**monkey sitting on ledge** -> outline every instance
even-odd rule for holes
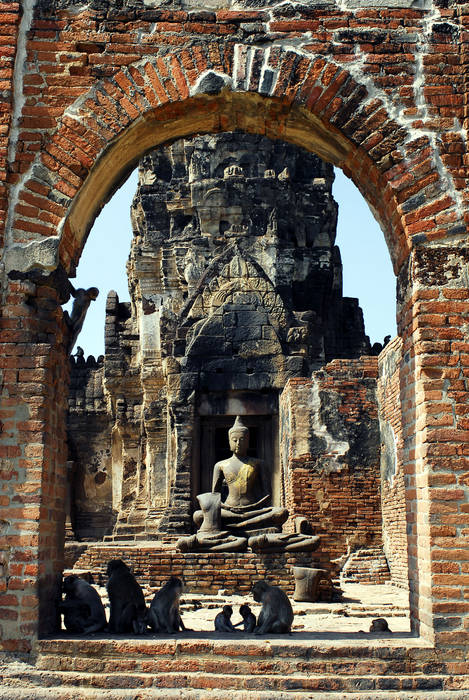
[[[242,618],[242,621],[233,625],[236,627],[243,625],[243,631],[247,633],[252,633],[256,626],[256,618],[247,604],[242,604],[239,611]]]
[[[106,619],[104,607],[97,591],[86,581],[76,575],[68,575],[63,582],[63,591],[65,594],[65,600],[59,604],[59,610],[64,614],[64,626],[68,632],[80,634],[89,634],[102,631],[106,625]]]
[[[252,593],[255,601],[262,603],[262,608],[257,621],[257,625],[254,631],[255,634],[267,634],[271,633],[278,634],[286,633],[291,634],[291,628],[294,617],[292,606],[286,594],[278,587],[271,585],[266,581],[257,581],[252,588]]]
[[[169,634],[174,634],[180,631],[187,631],[183,623],[180,613],[180,597],[182,592],[183,586],[181,579],[172,576],[158,592],[156,593],[150,606],[149,617],[149,624],[154,632],[163,632]]]
[[[106,586],[109,598],[110,608],[109,630],[114,633],[125,633],[144,634],[147,629],[147,610],[142,590],[128,566],[121,559],[108,561],[107,569],[108,581]]]

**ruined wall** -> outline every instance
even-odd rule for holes
[[[251,552],[233,552],[183,553],[173,549],[160,549],[157,544],[150,547],[143,542],[141,546],[115,546],[89,545],[74,562],[75,568],[90,571],[97,577],[105,578],[107,562],[114,558],[121,558],[129,564],[140,583],[156,589],[164,585],[171,575],[181,577],[188,591],[215,594],[222,588],[229,594],[249,595],[254,581],[265,579],[274,585],[278,585],[290,595],[294,592],[295,584],[292,568],[296,566],[314,567],[319,565],[327,570],[320,591],[322,600],[330,600],[332,591],[329,575],[331,568],[329,561],[324,568],[315,552],[292,553],[288,552],[255,553]]]
[[[112,498],[112,473],[111,440],[112,414],[108,407],[108,402],[104,394],[104,357],[99,358],[97,362],[91,355],[86,362],[83,357],[71,358],[71,372],[67,429],[69,453],[68,458],[68,473],[71,508],[71,525],[76,538],[101,539],[104,535],[111,534],[115,520]]]
[[[380,457],[378,410],[376,398],[377,358],[365,357],[356,360],[336,360],[314,373],[311,379],[292,379],[288,383],[280,399],[280,437],[282,466],[285,471],[285,502],[291,514],[304,514],[312,523],[315,534],[321,534],[321,548],[331,559],[346,554],[349,545],[351,550],[381,545],[381,515],[379,463]]]
[[[8,508],[20,489],[33,489],[28,497],[44,506],[38,512],[24,506],[2,520],[1,550],[13,548],[18,574],[2,580],[2,648],[29,649],[38,629],[38,605],[41,596],[42,632],[50,627],[49,601],[54,597],[62,561],[60,532],[63,522],[65,463],[63,397],[67,394],[60,306],[66,299],[42,292],[51,269],[73,274],[95,214],[143,153],[160,144],[195,133],[238,129],[287,139],[329,159],[353,179],[380,220],[398,277],[399,331],[404,345],[401,377],[412,625],[438,646],[439,660],[453,659],[469,641],[466,601],[468,476],[467,376],[467,231],[468,211],[467,102],[468,4],[450,0],[328,0],[308,7],[294,3],[218,8],[201,11],[195,0],[184,9],[175,3],[161,7],[137,0],[123,2],[63,0],[3,4],[2,27],[6,57],[2,65],[2,158],[8,158],[1,182],[4,255],[0,354],[2,365],[2,421],[14,421],[1,435],[0,455],[8,474],[2,484],[2,508]],[[32,356],[37,379],[22,371]],[[46,321],[40,315],[51,301],[56,305]],[[23,415],[33,436],[23,439]],[[25,560],[33,564],[30,577],[23,566]],[[11,63],[17,43],[14,76]]]
[[[208,464],[199,441],[214,433],[213,421],[231,415],[229,405],[237,402],[237,413],[261,415],[260,401],[272,425],[263,428],[265,451],[256,455],[267,462],[267,492],[279,503],[276,417],[278,413],[278,394],[289,377],[304,376],[333,356],[357,357],[370,348],[357,298],[343,298],[341,253],[335,245],[337,206],[332,195],[333,170],[331,165],[302,149],[261,136],[234,132],[182,140],[149,153],[139,163],[139,181],[131,209],[133,236],[127,269],[131,303],[120,303],[114,291],[108,294],[106,309],[105,358],[99,372],[78,363],[74,367],[69,419],[71,458],[75,463],[75,531],[78,538],[95,538],[110,534],[110,525],[117,514],[114,538],[191,531],[195,496],[210,487],[214,460]],[[104,483],[95,489],[96,469]],[[213,455],[212,444],[205,444],[205,452]]]
[[[0,84],[1,88],[0,95],[0,224],[2,247],[4,238],[4,231],[7,218],[9,189],[8,180],[8,172],[15,146],[15,137],[18,133],[12,134],[10,130],[13,120],[13,129],[17,128],[14,110],[17,106],[15,96],[14,76],[15,60],[17,52],[18,33],[21,17],[19,10],[19,3],[7,1],[0,3],[2,56],[0,72]],[[20,45],[20,51],[24,48]]]
[[[223,112],[222,119],[209,117],[213,107],[196,98],[197,125],[192,128],[208,132],[240,128],[299,142],[340,165],[356,181],[382,223],[395,262],[400,266],[408,254],[407,238],[423,235],[426,240],[440,240],[444,232],[464,236],[463,215],[467,205],[459,193],[465,188],[464,139],[453,119],[464,121],[464,65],[461,49],[466,43],[465,4],[444,0],[375,0],[327,0],[311,7],[290,3],[240,2],[230,10],[217,0],[201,16],[197,0],[181,6],[177,1],[160,6],[159,2],[97,0],[86,4],[79,0],[28,1],[18,37],[21,53],[14,90],[14,103],[8,175],[15,213],[12,242],[19,243],[54,235],[98,155],[119,132],[142,115],[195,96],[216,94],[224,84],[230,89],[253,91],[285,101],[285,105],[300,104],[318,116],[314,137],[301,117],[286,125],[275,110],[259,121],[259,104],[255,101]],[[79,221],[84,211],[76,207],[72,226],[66,230],[62,262],[73,269],[94,213],[127,170],[119,153],[106,185],[102,179],[87,201],[89,221]],[[154,138],[129,142],[127,160],[134,162],[158,141],[174,140],[180,134],[166,126],[161,133],[147,122]],[[5,16],[9,47],[20,15],[18,5],[11,3]],[[393,209],[418,193],[418,197],[390,225]],[[437,152],[441,179],[427,155]],[[182,113],[168,108],[169,123]],[[335,126],[330,133],[322,126],[330,121]],[[412,165],[414,175],[409,179],[403,175]],[[6,69],[6,82],[11,83],[12,73]],[[206,74],[217,70],[218,78]]]
[[[3,649],[29,652],[32,639],[37,632],[37,621],[40,616],[44,631],[55,630],[60,617],[54,604],[62,576],[65,521],[67,439],[65,427],[67,396],[62,389],[68,385],[69,363],[63,351],[66,329],[58,310],[62,299],[50,279],[36,285],[28,281],[16,282],[9,287],[7,302],[21,317],[20,325],[8,312],[3,314],[1,321],[6,346],[0,356],[2,382],[12,382],[8,392],[2,396],[1,421],[0,478],[0,636]],[[39,598],[37,594],[38,578],[49,595]]]
[[[144,362],[151,353],[179,358],[186,355],[188,372],[200,371],[197,355],[210,356],[212,364],[206,363],[201,380],[215,390],[263,388],[269,380],[274,386],[278,374],[289,369],[269,365],[269,357],[285,353],[299,376],[336,357],[357,357],[370,349],[357,299],[343,298],[341,253],[335,245],[337,205],[332,195],[333,167],[316,156],[285,142],[250,134],[233,132],[182,140],[144,156],[139,165],[139,182],[132,206],[133,239],[129,267],[129,280],[136,317],[144,335],[141,340]],[[226,304],[236,304],[236,294],[248,293],[250,302],[244,301],[245,317],[251,308],[274,318],[241,323],[250,329],[238,330],[233,337],[230,329],[234,322],[226,317],[223,331],[212,318],[213,328],[197,328],[197,322],[210,316],[220,316]],[[256,359],[251,378],[245,377],[250,356]],[[160,335],[154,331],[166,313],[167,317]],[[237,269],[231,260],[238,257]],[[265,335],[258,335],[264,324]],[[259,291],[263,299],[254,300]]]
[[[381,454],[381,488],[383,527],[383,546],[388,562],[393,583],[402,587],[408,587],[407,523],[405,493],[405,478],[402,460],[403,441],[404,441],[400,400],[400,369],[402,358],[402,340],[397,336],[384,349],[379,357],[378,397],[380,416]]]

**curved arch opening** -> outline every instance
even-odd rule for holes
[[[297,84],[295,75],[291,77],[292,84],[286,84],[282,97],[273,98],[254,93],[224,91],[216,97],[201,96],[187,99],[188,85],[179,91],[175,87],[176,101],[163,107],[153,94],[150,110],[133,121],[129,114],[120,114],[113,132],[120,135],[110,141],[108,128],[98,128],[97,141],[105,146],[93,146],[88,161],[95,162],[88,174],[87,166],[83,168],[83,187],[74,186],[76,195],[70,208],[64,214],[59,262],[72,274],[79,259],[90,228],[98,212],[141,155],[158,144],[172,142],[177,138],[195,133],[216,133],[230,129],[240,129],[249,133],[259,133],[286,140],[319,154],[340,167],[353,179],[380,220],[397,274],[407,259],[413,230],[407,225],[400,204],[408,193],[399,200],[395,193],[394,182],[390,183],[383,173],[393,162],[383,165],[379,155],[368,156],[374,150],[370,144],[362,148],[355,143],[352,134],[348,139],[330,122],[327,109],[332,96],[324,82],[319,89],[325,96],[317,116],[303,106],[294,103],[298,92],[304,105],[311,101],[311,84],[307,82],[304,90],[304,73]],[[414,613],[422,619],[431,637],[430,609],[432,604],[425,574],[430,575],[429,560],[417,556],[429,542],[424,523],[428,523],[428,503],[422,502],[423,519],[410,522],[412,538]],[[405,379],[407,429],[415,426],[416,387],[417,381],[411,350],[411,330],[409,323],[404,331],[408,332],[406,354],[409,360]],[[386,123],[395,138],[392,148],[402,148],[402,157],[411,157],[406,147],[409,133],[397,126],[381,104],[378,115],[378,124]],[[54,452],[54,461],[43,465],[46,475],[63,476],[64,466]],[[361,109],[370,101],[365,87],[352,80]],[[28,237],[31,228],[26,221],[24,227],[20,226],[17,240],[21,245]],[[123,396],[115,407],[122,418],[130,407]],[[409,513],[418,503],[410,485],[407,494]],[[433,240],[437,240],[439,232],[425,213],[425,230],[433,229]],[[171,427],[184,425],[176,409],[170,416]],[[56,181],[55,173],[45,173],[46,190]],[[339,94],[341,84],[350,78],[343,69],[336,67],[341,73],[341,82],[335,87]],[[85,107],[77,120],[77,133],[86,119]],[[70,114],[80,113],[84,102],[73,104]],[[424,185],[421,179],[417,179],[414,190],[423,194]],[[48,386],[45,381],[37,390],[48,396]],[[416,234],[416,242],[427,241],[427,234]],[[54,223],[41,228],[44,235],[53,230]],[[57,566],[60,556],[54,558],[49,570]],[[413,457],[408,457],[410,469],[415,471]],[[367,120],[364,108],[356,117]],[[41,554],[47,553],[48,544],[44,544]],[[75,120],[67,114],[68,126]],[[381,152],[390,152],[389,142]],[[328,60],[314,59],[326,66]],[[138,64],[135,70],[144,70],[143,64]],[[33,231],[30,238],[39,237],[39,233]],[[425,466],[424,457],[419,456],[420,464]],[[345,113],[350,107],[350,102],[344,105]],[[262,90],[257,83],[253,90]],[[399,181],[399,172],[392,177]],[[435,180],[441,180],[435,171]],[[422,584],[419,591],[419,576]]]
[[[220,95],[213,97],[203,95],[161,107],[134,122],[112,141],[91,169],[83,185],[77,194],[62,226],[61,258],[67,270],[76,266],[87,236],[96,217],[103,206],[126,179],[142,155],[160,145],[193,135],[237,131],[263,135],[299,146],[344,170],[359,188],[379,222],[386,239],[395,271],[399,268],[408,250],[398,216],[388,220],[387,211],[382,205],[380,175],[372,161],[332,125],[326,125],[316,116],[303,107],[288,103],[279,98],[270,98],[258,94],[232,92],[224,89]]]
[[[145,463],[145,459],[149,459],[148,454],[142,455],[130,454],[129,448],[127,444],[128,440],[128,436],[120,434],[119,438],[109,451],[113,458],[117,455],[117,460],[120,471],[120,478],[122,482],[117,490],[120,494],[120,498],[127,499],[126,508],[138,494],[139,503],[142,504],[144,493],[151,494],[151,489],[154,488],[155,479],[153,483],[153,487],[150,487],[148,481],[155,477],[150,475],[154,465],[150,461]],[[194,419],[194,424],[197,424],[197,430],[200,434],[200,445],[196,448],[200,452],[206,450],[212,459],[216,453],[216,449],[219,449],[218,444],[226,427],[223,422],[223,416],[217,414],[213,417],[210,410],[218,410],[210,407],[208,413],[200,413],[200,406],[198,406]],[[225,170],[233,170],[234,181],[236,181],[237,173],[237,168],[249,170],[253,156],[249,157],[249,148],[246,152],[240,152],[239,157],[235,154],[221,154],[220,161],[224,167],[219,167],[218,163],[214,168],[215,179],[218,183],[224,180]],[[130,395],[135,393],[135,388],[129,393],[128,386],[126,389],[127,395],[122,389],[121,396],[116,388],[118,382],[114,376],[112,382],[113,388],[111,392],[113,396],[112,402],[115,407],[116,416],[120,411],[123,415],[127,415],[126,422],[127,426],[131,420],[135,420],[137,410],[139,410],[137,403],[130,405],[135,397]],[[201,332],[195,339],[191,346],[193,352],[203,357],[201,364],[199,361],[198,370],[203,372],[205,364],[209,364],[210,358],[206,356],[207,352],[205,344],[207,335],[217,335],[212,327],[216,327],[218,322],[213,317],[210,324],[194,324],[194,328],[197,328],[197,333]],[[349,448],[344,440],[337,441],[337,437],[334,432],[334,428],[329,425],[326,426],[327,438],[326,440],[328,449],[332,451],[337,448],[347,452]],[[162,187],[171,182],[174,163],[170,165],[167,156],[157,159],[160,168]],[[265,416],[262,417],[264,421],[250,427],[256,434],[256,446],[263,442],[269,442],[266,437],[268,431],[272,429],[268,422],[264,420]],[[223,379],[226,383],[226,377],[228,362],[227,357],[219,357],[211,364],[216,364],[213,369],[213,376],[218,378],[219,384]],[[191,215],[190,217],[186,210],[185,216],[182,215],[183,208],[179,208],[174,215],[173,225],[178,229],[182,230],[185,226],[190,224]],[[255,362],[251,357],[246,365],[245,373],[249,380],[255,380],[256,376],[259,372]],[[229,230],[230,218],[233,214],[233,211],[224,211],[220,221],[220,232],[226,234]],[[218,207],[226,208],[226,202],[222,202],[223,198],[221,194],[222,190],[213,182],[209,178],[212,188],[209,192],[218,192],[216,199]],[[146,286],[148,297],[145,302],[147,309],[143,314],[150,318],[155,309],[149,308],[155,299],[156,295],[152,296],[148,286]],[[174,150],[170,156],[174,158],[182,153],[185,148],[180,141],[175,141],[171,143]],[[369,542],[364,535],[364,538],[358,540],[351,545],[352,554],[355,549],[366,548]],[[281,476],[274,472],[271,476],[272,485],[275,485],[279,493],[282,489],[281,480]],[[145,464],[145,469],[141,468],[132,474],[129,466],[125,466],[126,459],[133,464]],[[258,308],[259,304],[258,300],[254,302],[256,309],[250,309],[244,312],[246,317],[249,313],[260,315]],[[205,487],[205,491],[210,488],[206,475],[203,477],[198,477]],[[275,449],[268,447],[265,452],[273,459],[276,459],[275,454]],[[209,392],[205,392],[204,397],[201,402],[210,405],[210,397],[206,399]],[[148,245],[148,240],[145,244],[145,237],[141,232],[147,229],[143,225],[140,235],[142,235],[142,246]],[[129,480],[134,480],[134,488],[133,493],[128,490]],[[184,245],[183,239],[178,240],[174,237],[174,246],[180,245]],[[240,259],[233,267],[240,268],[245,263]],[[331,406],[325,406],[321,409],[319,406],[317,413],[319,415],[322,409],[327,410],[331,411]],[[375,460],[375,476],[379,474],[378,461]],[[178,363],[177,359],[173,357],[166,360],[167,364],[173,362]],[[194,362],[190,352],[185,358],[189,362]],[[140,418],[150,411],[150,407],[148,406],[144,411],[142,408],[142,414]],[[273,175],[274,179],[283,174],[278,172],[273,171]],[[277,340],[277,354],[281,354],[280,344]],[[124,481],[122,477],[125,472],[127,483],[123,488]],[[229,298],[229,304],[233,305],[233,293]],[[233,288],[238,293],[241,291],[235,283]],[[237,273],[230,268],[230,274],[236,275]],[[173,447],[173,457],[177,452],[176,448]],[[186,442],[190,443],[191,438],[185,437]],[[202,468],[198,462],[195,470]],[[167,259],[166,265],[171,268],[171,264]],[[116,422],[116,435],[119,430],[118,424]],[[346,357],[343,366],[347,369]],[[269,173],[268,178],[272,177],[269,170],[264,173]],[[145,440],[149,437],[148,430],[145,436]],[[270,330],[271,326],[268,327],[266,322],[265,325],[266,329]],[[119,355],[119,362],[125,361]],[[275,421],[279,420],[276,412],[275,414]],[[168,222],[168,231],[171,230],[171,226]],[[156,491],[154,490],[152,496],[156,497]],[[150,354],[146,359],[147,363],[149,362]],[[242,137],[241,132],[237,132],[238,136]],[[340,402],[347,400],[341,397]],[[174,407],[174,411],[181,410],[178,408]],[[361,227],[363,227],[363,221],[361,217]],[[218,293],[214,289],[214,297]],[[154,442],[151,449],[155,450]],[[145,358],[139,360],[145,363]],[[124,381],[125,372],[122,377],[122,381]],[[151,182],[152,178],[150,177],[147,182]],[[172,274],[176,274],[175,267]],[[315,388],[311,388],[314,395]],[[349,218],[346,212],[345,219]],[[255,331],[254,324],[251,330]],[[156,363],[153,368],[156,372]],[[227,274],[225,269],[222,274]],[[221,308],[219,303],[216,308]],[[242,164],[238,167],[238,161]],[[236,212],[235,217],[240,216]],[[114,312],[118,315],[118,309]],[[178,342],[176,336],[174,342]],[[134,439],[133,443],[139,442]],[[136,366],[134,363],[133,367],[135,370]],[[375,424],[373,430],[377,429]],[[201,458],[197,456],[196,461]],[[116,469],[116,476],[119,469]],[[299,330],[295,328],[295,333]],[[320,390],[324,393],[324,388]],[[176,443],[178,438],[174,438]],[[129,192],[130,197],[133,193]],[[154,358],[150,359],[153,363]],[[357,472],[360,468],[361,467],[357,467]],[[195,147],[191,145],[192,150]],[[187,166],[188,170],[192,168]],[[208,222],[210,225],[214,222]],[[139,329],[142,330],[142,324]],[[202,350],[199,349],[202,344]],[[144,421],[149,418],[143,418]],[[164,487],[165,484],[159,484]],[[127,387],[128,381],[125,382]],[[350,224],[350,220],[346,223]],[[122,323],[126,323],[125,319]],[[215,394],[217,390],[215,386]],[[190,308],[188,303],[187,308]],[[266,410],[265,407],[261,410]],[[131,333],[129,325],[129,332]],[[280,504],[280,501],[276,505]]]

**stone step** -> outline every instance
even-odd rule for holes
[[[295,673],[288,676],[270,673],[246,674],[215,673],[190,671],[167,671],[140,673],[122,673],[114,669],[102,673],[84,671],[36,671],[24,672],[16,678],[27,686],[50,687],[68,686],[106,690],[131,689],[181,689],[202,690],[261,691],[267,688],[272,692],[319,692],[324,693],[339,692],[348,693],[372,691],[376,694],[392,691],[426,692],[433,691],[454,690],[448,677],[439,675],[414,675],[410,677],[394,676],[367,676],[355,675],[345,676]],[[15,677],[13,673],[8,679],[11,684]]]
[[[158,507],[150,507],[148,510],[148,516],[150,519],[155,518],[159,518],[163,515],[166,510],[166,506],[162,506]]]
[[[207,690],[175,689],[139,689],[136,694],[135,689],[116,689],[108,690],[74,687],[57,686],[53,688],[32,687],[28,688],[16,688],[8,687],[0,688],[0,699],[5,700],[163,700],[183,699],[190,700],[369,700],[402,700],[467,700],[467,691],[392,691],[381,693],[377,696],[375,691],[346,693],[340,692],[314,693],[314,696],[310,691],[276,692],[274,699],[270,690],[254,691]]]
[[[135,535],[133,534],[128,534],[120,533],[117,535],[109,535],[104,537],[104,543],[123,542],[134,542],[135,540]]]
[[[373,691],[378,694],[390,691],[440,691],[469,689],[469,676],[444,674],[446,669],[439,662],[436,652],[413,639],[374,638],[373,642],[353,640],[342,643],[284,637],[273,639],[232,638],[227,636],[191,637],[187,632],[184,638],[130,639],[89,639],[65,638],[41,640],[37,644],[37,662],[35,673],[48,680],[49,685],[67,685],[79,681],[80,687],[109,688],[164,688],[223,689],[234,691],[258,691],[268,688],[277,692],[307,691],[327,693]]]
[[[121,531],[126,532],[139,532],[144,531],[144,525],[141,523],[137,523],[127,522],[125,523],[117,523],[115,531],[116,533]]]
[[[306,660],[320,659],[324,660],[349,659],[355,663],[359,660],[411,661],[413,667],[419,669],[419,663],[438,662],[438,654],[425,642],[408,634],[389,636],[363,636],[351,635],[341,639],[326,636],[320,638],[308,635],[277,635],[270,637],[249,635],[242,633],[234,635],[209,632],[196,633],[188,631],[177,636],[159,635],[133,637],[96,635],[92,637],[81,637],[64,634],[60,636],[44,638],[35,642],[35,652],[39,658],[51,655],[78,656],[85,658],[121,658],[124,654],[127,659],[138,659],[163,655],[185,657],[207,655],[232,658],[265,659],[287,659],[296,658]]]
[[[236,642],[224,635],[222,640],[181,638],[125,640],[82,640],[78,646],[74,640],[44,640],[39,642],[40,648],[37,667],[46,670],[80,670],[83,666],[83,660],[87,659],[87,669],[96,672],[103,672],[111,658],[113,669],[122,671],[157,672],[164,670],[191,670],[202,671],[225,670],[232,674],[232,658],[236,659],[236,672],[257,674],[262,673],[285,673],[298,672],[382,674],[394,672],[409,673],[419,668],[414,655],[408,656],[403,649],[388,649],[381,647],[371,650],[368,646],[352,648],[346,647],[330,647],[325,651],[310,643],[306,645],[302,642],[294,645],[282,641],[258,642],[247,636]],[[418,672],[428,672],[430,667],[427,662]],[[205,634],[213,637],[215,633]]]
[[[269,674],[285,675],[300,674],[332,675],[337,674],[348,676],[357,675],[374,676],[398,674],[402,676],[413,673],[413,664],[409,661],[406,665],[402,660],[356,659],[306,660],[300,657],[293,657],[289,659],[267,659],[241,660],[237,658],[233,669],[233,660],[227,657],[201,656],[183,656],[175,658],[161,653],[157,658],[140,657],[112,657],[112,671],[120,673],[155,674],[171,672],[224,673],[231,675],[250,675],[255,676]],[[110,658],[100,658],[86,657],[86,664],[83,656],[69,658],[55,654],[39,656],[37,669],[51,671],[82,671],[84,667],[91,673],[104,673],[109,670]]]
[[[387,560],[385,556],[382,548],[369,548],[355,551],[350,556],[344,565],[341,572],[341,579],[343,583],[384,583],[390,580],[390,573]]]
[[[132,638],[52,638],[36,642],[36,666],[17,661],[0,667],[0,697],[9,700],[38,700],[50,698],[57,700],[115,700],[119,699],[146,700],[180,697],[196,700],[284,700],[308,698],[334,700],[447,700],[466,700],[469,696],[469,676],[454,671],[450,674],[439,660],[438,652],[419,640],[411,637],[337,640],[279,636],[274,639],[245,637],[235,639],[227,635],[199,637],[186,633],[184,637]]]
[[[366,558],[373,557],[384,556],[382,547],[368,547],[370,548],[355,550],[352,556],[356,558]]]

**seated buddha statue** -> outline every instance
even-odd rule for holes
[[[221,527],[228,530],[249,531],[270,528],[280,532],[282,524],[288,519],[288,511],[284,508],[267,505],[271,494],[265,494],[259,500],[258,496],[261,488],[261,462],[257,459],[248,457],[249,431],[238,416],[229,431],[229,444],[233,454],[229,458],[216,463],[213,470],[212,493],[221,493],[223,482],[227,482],[228,494],[225,501],[221,503]],[[195,511],[194,520],[198,526],[202,525],[204,515],[203,511]]]
[[[193,519],[198,528],[196,535],[179,538],[176,546],[182,551],[242,551],[249,547],[256,551],[310,551],[316,549],[320,539],[304,533],[301,528],[295,528],[297,532],[290,534],[281,533],[282,525],[288,518],[289,512],[284,508],[267,505],[271,494],[264,494],[259,498],[262,489],[260,460],[248,456],[249,430],[238,416],[229,431],[229,443],[232,453],[231,457],[216,463],[213,470],[212,491],[196,496],[201,508],[194,513]],[[225,481],[228,489],[228,494],[225,500],[221,500],[222,485]]]

